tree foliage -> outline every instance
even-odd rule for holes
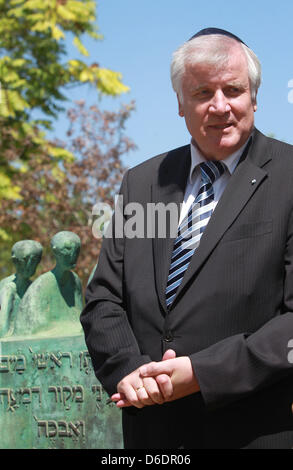
[[[69,159],[60,161],[57,165],[52,164],[55,157],[45,151],[39,152],[38,157],[29,155],[21,170],[25,183],[20,190],[20,197],[15,200],[5,198],[1,201],[0,226],[4,234],[0,243],[0,278],[9,275],[13,270],[7,248],[20,239],[33,239],[40,242],[45,248],[43,259],[41,263],[41,273],[53,268],[53,259],[49,247],[52,236],[61,230],[71,230],[80,236],[82,243],[82,249],[77,267],[77,271],[85,285],[92,269],[97,261],[101,240],[94,238],[92,231],[92,207],[98,201],[108,202],[113,207],[114,195],[118,190],[125,168],[120,158],[134,148],[134,144],[125,135],[124,125],[134,106],[133,103],[123,107],[117,112],[102,111],[96,106],[87,107],[81,100],[76,106],[68,111],[69,127],[67,148],[59,141],[59,146],[74,153],[77,157],[74,161]],[[17,185],[19,175],[15,174],[11,177],[12,185]]]
[[[95,62],[89,65],[83,60],[66,56],[66,40],[71,35],[78,54],[88,57],[89,53],[83,43],[83,39],[88,36],[97,41],[102,38],[96,26],[96,2],[89,0],[0,0],[0,127],[1,131],[0,150],[0,200],[19,200],[23,195],[22,177],[26,173],[26,179],[34,155],[37,161],[46,155],[51,159],[52,171],[57,172],[60,161],[67,163],[73,160],[73,153],[48,141],[43,130],[51,127],[52,121],[62,109],[66,88],[85,83],[93,84],[99,94],[117,95],[128,90],[121,80],[121,74],[102,67]],[[0,238],[5,239],[8,235],[1,226]],[[37,111],[42,119],[33,119]]]

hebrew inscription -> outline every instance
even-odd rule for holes
[[[7,388],[0,389],[0,403],[6,407],[6,411],[16,412],[14,411],[22,405],[32,404],[32,398],[34,393],[38,394],[39,398],[38,399],[39,404],[43,403],[42,402],[42,393],[40,387],[34,387],[30,388],[22,388],[15,390]]]
[[[26,369],[26,360],[25,356],[21,355],[14,355],[8,356],[4,355],[0,355],[0,373],[5,372],[15,372],[19,374],[22,374]]]
[[[34,339],[18,341],[11,340],[1,342],[0,355],[0,448],[122,448],[122,437],[120,419],[120,412],[111,401],[102,386],[95,377],[90,356],[85,346],[83,337],[75,337]],[[15,443],[15,435],[19,441]]]
[[[40,438],[42,432],[47,437],[56,437],[57,435],[60,437],[66,437],[81,436],[79,435],[85,436],[85,421],[68,422],[61,420],[62,421],[48,420],[40,420],[34,416],[38,426],[38,434]]]

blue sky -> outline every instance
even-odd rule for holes
[[[98,62],[101,66],[120,71],[123,75],[123,81],[131,88],[130,92],[119,97],[102,99],[101,104],[105,109],[119,108],[120,103],[127,103],[131,100],[136,100],[136,110],[127,123],[127,134],[139,147],[126,157],[125,163],[131,167],[157,154],[188,143],[190,139],[183,119],[177,115],[177,100],[170,83],[169,72],[172,53],[176,48],[200,29],[211,26],[226,29],[237,35],[253,49],[260,59],[263,69],[263,82],[258,95],[258,110],[255,116],[257,127],[266,134],[274,133],[275,137],[293,144],[293,104],[289,102],[288,96],[290,91],[288,84],[293,78],[293,36],[292,32],[293,10],[293,0],[259,0],[243,2],[237,2],[230,0],[210,0],[206,2],[194,0],[98,0],[97,12],[100,31],[104,36],[104,41],[84,41],[91,54],[89,62]],[[96,101],[96,93],[87,86],[66,94],[70,100],[84,98],[90,105]],[[65,119],[61,114],[54,135],[64,139]],[[79,56],[69,42],[69,54],[71,58]]]

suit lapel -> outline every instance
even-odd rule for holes
[[[157,204],[162,203],[166,206],[171,203],[176,204],[179,217],[181,206],[183,201],[186,184],[190,168],[190,146],[188,145],[177,150],[170,152],[165,158],[160,166],[158,180],[153,184],[151,189],[152,193],[152,203]],[[171,255],[173,249],[174,239],[169,237],[160,238],[156,235],[153,239],[153,252],[155,272],[155,278],[157,293],[162,307],[166,313],[167,309],[165,299],[165,291],[170,263]]]
[[[224,234],[229,228],[238,216],[244,207],[253,196],[267,175],[266,171],[261,168],[265,163],[271,159],[270,154],[266,152],[267,146],[267,138],[256,130],[246,159],[242,159],[231,177],[227,186],[201,238],[200,244],[193,256],[171,307],[173,307],[180,294],[193,276],[197,274],[199,270],[206,261],[211,253],[217,245]]]

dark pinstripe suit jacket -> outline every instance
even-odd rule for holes
[[[92,358],[96,375],[110,394],[116,391],[116,385],[123,377],[144,363],[160,359],[166,349],[173,348],[178,356],[189,355],[202,392],[171,403],[138,409],[130,408],[123,410],[123,419],[125,446],[143,448],[293,448],[293,418],[291,407],[293,400],[293,366],[288,359],[288,344],[293,334],[293,146],[265,137],[256,128],[247,155],[243,155],[225,190],[201,239],[200,245],[193,257],[170,310],[166,309],[164,295],[173,243],[173,238],[160,238],[108,239],[104,241],[97,269],[86,293],[87,304],[81,316],[88,348]],[[145,207],[148,202],[182,203],[190,164],[190,150],[188,145],[149,160],[130,170],[124,178],[121,191],[125,202],[139,202]]]

